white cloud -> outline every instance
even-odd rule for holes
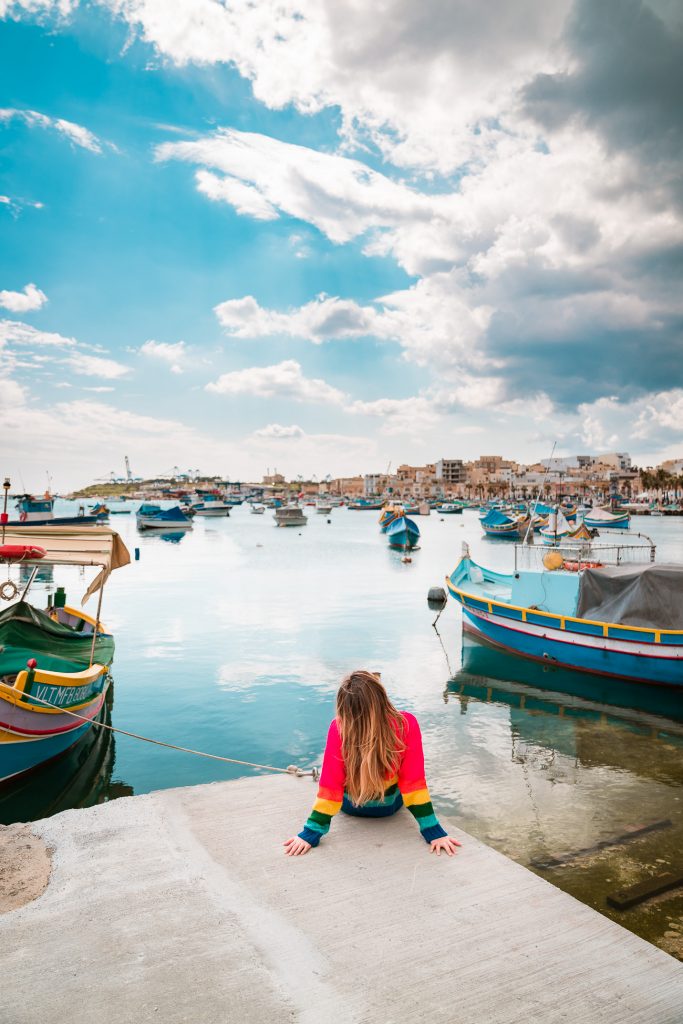
[[[0,292],[0,305],[14,313],[23,313],[38,310],[47,302],[47,296],[32,283],[28,283],[21,292],[2,290]]]
[[[100,4],[122,18],[163,56],[180,65],[231,64],[251,83],[256,99],[277,110],[291,104],[308,115],[327,107],[339,107],[345,137],[374,143],[398,165],[436,167],[444,172],[486,155],[506,133],[499,116],[514,106],[518,88],[535,72],[563,69],[567,60],[557,42],[569,6],[569,0],[548,4],[535,0],[522,0],[513,6],[503,0],[489,5],[444,4],[441,0],[425,0],[419,5],[403,0],[388,0],[381,7],[345,0],[233,0],[229,5],[220,0],[100,0]],[[26,0],[10,4],[10,11],[57,9],[46,0]],[[73,6],[68,0],[61,0],[61,8]]]
[[[237,206],[241,212],[249,212],[249,206],[257,217],[272,219],[278,211],[313,224],[335,243],[344,243],[372,229],[385,228],[403,220],[428,222],[443,204],[379,173],[359,161],[338,155],[324,153],[254,133],[239,132],[233,129],[219,129],[214,134],[198,139],[179,142],[167,142],[155,147],[156,158],[161,161],[173,159],[195,164],[203,168],[198,177],[198,186],[214,200],[220,199]],[[227,176],[222,179],[205,169]],[[247,187],[236,191],[238,182]]]
[[[112,359],[88,355],[82,352],[68,358],[67,364],[74,373],[81,375],[99,377],[107,379],[118,379],[131,372],[130,368]]]
[[[261,193],[258,189],[233,177],[220,177],[208,171],[201,170],[196,173],[197,189],[212,200],[225,202],[233,206],[238,213],[247,215],[260,220],[270,220],[277,219],[278,213],[276,209]]]
[[[39,330],[30,325],[18,321],[2,320],[0,324],[0,350],[4,345],[15,344],[42,347],[72,348],[77,345],[76,339],[67,338],[57,333]]]
[[[350,338],[382,333],[383,327],[377,312],[373,307],[363,307],[352,301],[320,295],[316,299],[297,309],[283,313],[261,307],[252,295],[225,301],[214,308],[219,321],[229,334],[235,337],[265,337],[279,334],[302,338],[318,343],[334,338]]]
[[[101,153],[103,146],[101,141],[95,134],[85,127],[62,118],[53,118],[39,112],[31,110],[21,110],[13,108],[0,108],[0,122],[8,122],[12,120],[22,120],[28,127],[51,128],[64,136],[75,145],[94,153]]]
[[[23,13],[38,14],[55,12],[64,17],[71,13],[74,8],[78,6],[78,0],[0,0],[0,17],[18,17]]]
[[[181,374],[183,371],[183,366],[188,354],[188,349],[186,343],[182,340],[175,343],[159,342],[150,339],[143,343],[139,350],[141,354],[151,358],[157,360],[167,363],[171,371],[176,374]]]
[[[253,435],[254,438],[271,440],[284,440],[299,439],[304,437],[305,433],[303,429],[296,425],[287,426],[279,424],[267,424],[269,425],[255,431]]]
[[[251,395],[263,398],[281,397],[303,402],[327,403],[340,406],[347,399],[343,392],[320,379],[305,377],[300,364],[294,360],[285,360],[278,364],[262,367],[254,367],[222,374],[217,381],[206,384],[206,390],[217,394],[228,395]]]

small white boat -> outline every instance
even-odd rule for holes
[[[263,515],[266,511],[265,506],[252,504],[250,508],[251,514],[259,515]]]
[[[316,506],[316,510],[317,514],[328,515],[332,513],[333,505],[329,504],[318,503]]]
[[[278,527],[297,526],[302,526],[307,524],[307,518],[303,513],[302,509],[297,506],[288,506],[276,509],[274,517]]]
[[[232,505],[216,495],[208,494],[202,496],[202,500],[193,504],[191,507],[195,515],[207,517],[224,517],[229,516]]]

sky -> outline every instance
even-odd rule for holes
[[[269,470],[318,479],[487,453],[531,463],[549,455],[627,451],[640,466],[683,455],[683,10],[678,0],[517,0],[420,0],[256,0],[0,0],[0,470],[26,489],[71,488],[123,473],[126,454],[137,476],[196,470],[235,479],[258,479]]]

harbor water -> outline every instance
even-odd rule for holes
[[[683,871],[683,694],[574,674],[499,654],[467,641],[463,651],[460,611],[451,601],[437,620],[425,597],[454,568],[466,539],[476,560],[503,570],[512,568],[513,545],[483,539],[476,512],[416,518],[423,536],[409,563],[389,548],[377,525],[378,513],[335,509],[328,517],[309,507],[306,527],[276,529],[272,511],[256,517],[242,504],[226,518],[195,520],[192,530],[180,535],[139,534],[132,514],[111,516],[111,525],[140,558],[112,576],[106,589],[101,617],[117,640],[109,713],[114,726],[171,743],[239,759],[283,767],[319,765],[338,682],[353,667],[378,671],[396,705],[417,714],[423,731],[428,780],[437,812],[455,819],[462,828],[683,960],[683,888],[622,912],[609,908],[607,896],[665,871]],[[26,820],[130,794],[239,777],[252,771],[96,730],[63,760],[39,773],[0,801],[0,821]],[[683,561],[683,518],[633,518],[632,531],[643,530],[657,543],[657,561]],[[70,603],[78,603],[93,572],[45,568],[34,586],[32,602],[42,604],[47,591],[63,583]],[[263,818],[263,841],[279,844],[287,836],[269,835],[267,807],[253,809]],[[654,828],[637,839],[629,834],[644,825]],[[75,507],[63,502],[54,507],[57,516]],[[291,835],[304,823],[292,820]]]

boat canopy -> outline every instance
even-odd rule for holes
[[[652,564],[644,566],[635,565],[585,570],[581,577],[577,613],[578,617],[605,622],[656,629],[673,630],[683,630],[683,565],[671,564]]]
[[[482,523],[489,526],[498,526],[509,525],[514,522],[513,518],[506,514],[496,509],[491,509],[482,520]]]
[[[59,672],[70,672],[89,667],[93,638],[92,633],[81,633],[52,619],[48,614],[24,601],[20,601],[0,612],[0,675],[11,674],[24,670],[28,658],[38,657],[40,669]],[[109,635],[99,633],[95,639],[95,660],[103,664],[111,663],[114,651],[114,639]]]
[[[33,561],[29,560],[21,564],[98,566],[101,570],[90,584],[82,599],[82,605],[103,586],[112,571],[130,563],[130,555],[126,546],[118,534],[107,526],[96,526],[84,528],[62,526],[33,526],[29,524],[18,528],[6,528],[4,535],[0,532],[1,543],[9,545],[34,545],[44,548],[46,553],[42,559]]]

